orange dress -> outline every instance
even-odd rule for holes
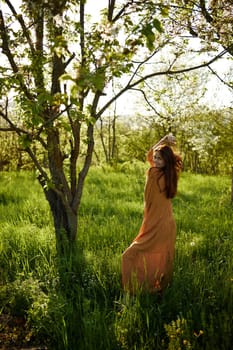
[[[152,158],[152,149],[148,154],[147,158],[151,166],[148,172],[144,195],[144,215],[142,224],[138,234],[130,246],[124,252],[122,256],[122,280],[123,288],[133,294],[139,288],[152,292],[161,292],[168,285],[172,278],[176,233],[176,226],[173,214],[171,199],[166,198],[165,190],[165,182],[164,175],[161,176],[161,171],[155,167]]]

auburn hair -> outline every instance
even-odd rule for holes
[[[172,148],[166,145],[159,146],[161,147],[156,148],[154,152],[159,152],[165,163],[165,165],[161,170],[161,176],[164,175],[165,179],[165,189],[166,197],[169,198],[174,198],[177,193],[177,189],[179,173],[181,171],[182,165],[182,161],[181,157],[173,152]]]

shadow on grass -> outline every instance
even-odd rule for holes
[[[59,316],[60,325],[58,334],[54,337],[50,337],[48,345],[55,349],[81,350],[92,349],[114,349],[115,344],[114,335],[109,333],[109,322],[111,323],[109,315],[113,312],[112,306],[115,299],[115,295],[116,289],[112,288],[111,297],[106,288],[98,273],[91,265],[87,264],[85,257],[81,248],[74,245],[69,253],[62,256],[57,257],[57,263],[59,274],[59,283],[55,293],[63,300],[63,304],[62,308],[63,312],[62,322]],[[50,314],[54,313],[54,306],[51,302]]]
[[[0,193],[0,205],[2,205],[7,206],[11,204],[16,204],[17,202],[17,204],[23,200],[19,197],[13,195],[2,193]]]

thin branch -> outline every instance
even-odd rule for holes
[[[108,0],[108,21],[112,22],[113,18],[113,14],[115,5],[115,1],[117,0]]]
[[[210,66],[212,63],[216,61],[227,53],[227,50],[223,50],[222,52],[207,62],[204,63],[199,65],[181,69],[175,70],[171,70],[169,69],[164,71],[152,73],[144,76],[139,79],[133,83],[128,83],[128,84],[106,103],[99,111],[96,115],[96,119],[98,119],[108,107],[124,93],[129,90],[140,84],[142,82],[148,79],[152,78],[156,76],[167,75],[176,75],[182,73],[193,71],[198,69]],[[130,81],[131,82],[131,78]]]
[[[80,2],[80,39],[81,57],[81,66],[84,67],[86,63],[85,45],[85,2],[82,0]]]
[[[7,32],[3,15],[1,9],[0,11],[0,30],[2,42],[2,51],[7,57],[14,73],[18,73],[18,67],[15,62],[14,59],[14,58],[9,47],[8,38]]]
[[[94,126],[90,123],[87,130],[87,140],[88,138],[87,150],[85,159],[83,167],[79,174],[77,187],[76,188],[76,193],[73,200],[72,205],[73,208],[77,208],[79,205],[81,200],[84,182],[91,164],[92,156],[94,148]]]
[[[19,73],[19,69],[14,59],[14,57],[10,49],[9,43],[9,39],[8,37],[4,19],[1,9],[0,11],[0,33],[2,41],[2,53],[5,54],[8,60],[13,71],[18,79],[20,85],[23,91],[27,97],[31,100],[32,100],[32,96],[28,90],[25,84],[24,85],[23,77],[21,73]]]
[[[72,131],[73,137],[73,143],[71,139],[69,140],[70,144],[70,160],[69,164],[70,172],[70,186],[72,195],[74,196],[76,191],[77,182],[76,177],[77,179],[76,173],[77,175],[77,167],[76,165],[80,150],[80,139],[81,125],[79,120],[72,121],[69,111],[67,112]]]
[[[201,11],[203,15],[208,23],[211,23],[213,20],[212,16],[210,15],[206,8],[206,1],[204,0],[200,0],[200,5]]]
[[[8,118],[7,114],[3,113],[0,109],[0,117],[1,117],[9,124],[10,128],[6,128],[11,130],[5,130],[8,131],[14,131],[19,135],[23,134],[30,135],[28,132],[23,129],[19,128]]]
[[[140,62],[133,61],[133,63],[138,63],[138,65],[134,72],[133,73],[130,79],[129,80],[127,85],[131,85],[130,84],[133,80],[135,76],[136,76],[138,71],[142,65],[143,65],[147,62],[158,52],[160,48],[157,48],[152,54],[145,58],[146,59]]]
[[[91,109],[91,116],[94,117],[96,116],[96,111],[100,97],[102,94],[102,92],[101,91],[97,91],[94,96]]]
[[[17,19],[21,26],[23,32],[23,36],[26,38],[29,45],[32,53],[34,54],[35,53],[35,49],[33,45],[33,43],[30,36],[24,21],[22,15],[17,13],[17,12],[13,6],[10,0],[5,0],[6,3],[10,9],[15,18]]]
[[[40,127],[38,131],[37,136],[41,134],[40,133],[44,130],[43,129],[46,127],[51,123],[57,119],[65,112],[69,110],[72,105],[73,104],[70,104],[66,106],[65,109],[61,110],[60,112],[55,114],[50,118],[46,120],[44,124],[43,123],[41,127]]]
[[[133,61],[131,62],[134,63],[138,64],[138,65],[128,82],[129,85],[131,82],[137,74],[138,71],[140,67],[147,63],[153,56],[157,53],[165,46],[170,42],[170,39],[169,39],[165,41],[164,41],[162,45],[158,46],[153,52],[152,54],[147,57],[142,61],[141,62]]]
[[[10,132],[15,131],[15,129],[10,127],[11,128],[6,128],[0,127],[0,131],[6,132]]]
[[[47,146],[43,139],[40,136],[39,138],[39,134],[34,136],[34,135],[27,131],[23,129],[16,126],[7,116],[7,115],[0,111],[0,117],[7,122],[10,126],[11,127],[0,127],[0,131],[7,132],[15,132],[20,136],[23,134],[28,136],[30,140],[34,140],[32,139],[39,141],[40,143],[44,148],[45,149],[47,149]]]
[[[145,92],[141,89],[137,88],[133,88],[130,90],[138,91],[142,93],[146,102],[155,113],[156,114],[162,119],[166,118],[158,112],[155,108],[150,102],[147,97]]]
[[[37,159],[35,155],[29,147],[28,148],[27,146],[26,151],[30,156],[33,162],[40,173],[47,182],[49,181],[49,178],[46,172],[45,172],[40,164]]]
[[[129,0],[119,11],[116,15],[116,16],[110,21],[115,22],[120,18],[124,16],[124,14],[130,14],[130,12],[126,13],[126,9],[131,7],[132,5],[132,10],[131,13],[135,13],[136,11],[133,7],[135,5],[143,5],[143,7],[145,7],[147,0],[137,1],[133,0]],[[160,2],[159,4],[155,4],[156,7],[156,5],[160,7],[161,6]],[[110,0],[108,1],[115,2],[114,0]],[[112,9],[112,13],[113,11],[115,9]],[[149,1],[150,3],[150,0]]]
[[[130,6],[130,2],[127,3],[122,7],[114,18],[112,18],[112,22],[116,22],[123,14],[127,8],[128,7]]]
[[[227,86],[231,89],[233,89],[233,85],[229,83],[222,79],[216,71],[214,71],[212,67],[208,66],[208,69],[220,80],[223,84]]]
[[[64,68],[66,68],[75,57],[75,53],[74,52],[66,62],[64,62]]]

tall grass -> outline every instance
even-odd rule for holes
[[[51,215],[41,189],[32,173],[0,173],[0,298],[1,312],[0,319],[8,320],[9,315],[14,319],[23,318],[24,332],[19,324],[14,328],[3,322],[0,331],[0,346],[16,344],[27,345],[43,345],[51,349],[87,350],[96,349],[167,349],[171,350],[187,349],[230,350],[233,342],[232,329],[232,286],[233,280],[232,243],[233,239],[232,234],[233,211],[230,202],[230,179],[226,177],[212,177],[183,173],[180,180],[178,196],[174,199],[173,204],[177,225],[176,254],[173,283],[166,291],[162,299],[158,296],[140,293],[132,298],[123,292],[121,286],[120,266],[121,254],[138,232],[143,213],[143,195],[145,168],[137,164],[126,165],[116,170],[109,168],[92,168],[86,181],[80,213],[78,239],[73,255],[60,258],[56,255],[55,240]]]

